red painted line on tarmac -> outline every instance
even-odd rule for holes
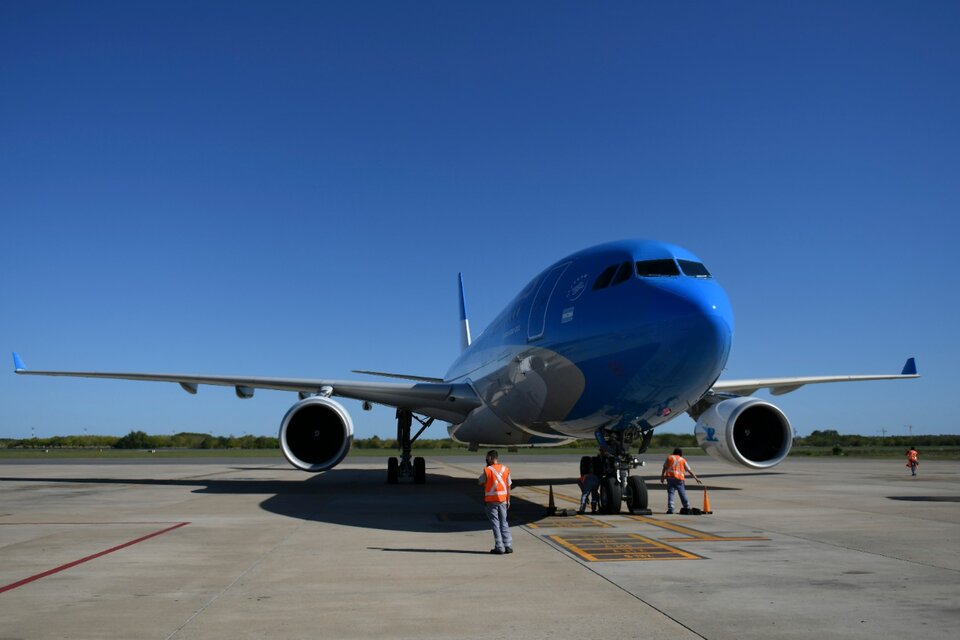
[[[98,558],[176,529],[191,524],[188,522],[181,522],[172,526],[149,534],[105,550],[43,572],[4,586],[0,586],[0,593],[12,590],[43,578]]]
[[[109,521],[87,522],[78,522],[74,521],[72,522],[0,522],[0,526],[22,526],[27,525],[32,526],[55,525],[67,525],[71,526],[84,525],[132,525],[155,524],[174,524],[174,521]]]

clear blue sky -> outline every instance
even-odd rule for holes
[[[458,349],[455,274],[464,271],[472,326],[479,331],[542,266],[584,246],[624,237],[653,237],[688,247],[704,260],[731,297],[738,325],[725,378],[898,372],[906,356],[917,356],[922,380],[808,387],[777,399],[801,435],[821,427],[861,433],[956,433],[958,270],[960,179],[960,4],[953,2],[602,2],[45,2],[0,2],[0,341],[32,367],[343,378],[355,367],[442,376]],[[240,402],[230,389],[206,387],[193,397],[172,384],[15,377],[8,356],[7,373],[0,375],[0,436],[181,431],[274,434],[294,394],[262,391]],[[346,401],[361,437],[395,434],[392,412]],[[692,432],[692,420],[680,416],[666,430]]]

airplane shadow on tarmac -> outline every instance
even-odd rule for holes
[[[426,485],[403,483],[387,486],[385,470],[342,469],[307,477],[300,471],[290,469],[291,480],[199,477],[169,478],[105,477],[0,477],[0,491],[5,483],[31,483],[72,486],[86,491],[93,485],[118,485],[154,487],[188,487],[196,494],[268,496],[258,505],[264,510],[281,516],[347,526],[388,530],[422,532],[450,532],[484,530],[489,526],[483,512],[482,494],[476,480],[429,473]],[[525,525],[545,516],[545,506],[515,496],[512,500],[509,519],[512,526]],[[258,470],[254,467],[233,467],[233,471]]]
[[[224,478],[198,476],[178,478],[92,477],[0,477],[0,482],[76,485],[133,485],[157,487],[189,487],[195,494],[250,495],[266,496],[259,505],[265,511],[286,517],[346,526],[386,530],[418,532],[457,532],[487,530],[489,524],[484,514],[481,490],[474,478],[454,477],[428,469],[427,483],[421,486],[406,481],[396,485],[387,485],[385,469],[341,469],[306,477],[299,471],[291,469],[233,466],[231,472],[267,470],[290,474],[291,479]],[[547,515],[547,495],[536,495],[532,500],[513,494],[508,518],[512,527],[536,522]],[[515,487],[558,485],[568,497],[578,494],[573,478],[526,478],[516,482]],[[645,477],[650,492],[663,490],[655,477]],[[728,489],[707,482],[710,491]],[[557,502],[559,507],[572,507],[567,503]],[[406,551],[402,549],[382,549],[386,551]]]

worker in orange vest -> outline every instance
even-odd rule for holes
[[[666,481],[668,501],[666,514],[674,514],[674,493],[678,491],[682,504],[681,514],[689,514],[689,504],[685,489],[685,473],[689,473],[701,486],[702,483],[682,455],[682,449],[675,448],[672,455],[668,456],[662,468],[660,483]]]
[[[496,554],[508,554],[513,553],[512,538],[507,519],[507,514],[510,504],[510,488],[512,484],[509,467],[499,463],[497,450],[490,450],[486,455],[486,466],[479,478],[479,484],[484,487],[485,512],[491,523],[495,544],[489,553]]]
[[[919,465],[918,457],[919,453],[912,445],[906,454],[907,458],[906,466],[910,468],[913,476],[917,476],[917,469]]]

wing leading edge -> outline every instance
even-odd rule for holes
[[[481,403],[473,389],[465,384],[453,384],[431,381],[419,381],[407,383],[349,381],[342,380],[178,374],[135,372],[51,371],[31,370],[27,368],[19,354],[13,352],[15,374],[24,375],[94,378],[177,383],[188,393],[196,393],[199,385],[208,385],[234,387],[238,398],[250,398],[256,388],[349,398],[404,409],[441,420],[456,423],[460,422]],[[417,380],[437,380],[422,378]]]
[[[915,358],[911,357],[906,362],[900,374],[876,375],[854,375],[768,378],[717,381],[710,390],[715,393],[726,393],[738,395],[750,395],[761,389],[766,389],[773,395],[782,395],[796,390],[806,385],[811,384],[879,380],[920,378],[916,366]]]

